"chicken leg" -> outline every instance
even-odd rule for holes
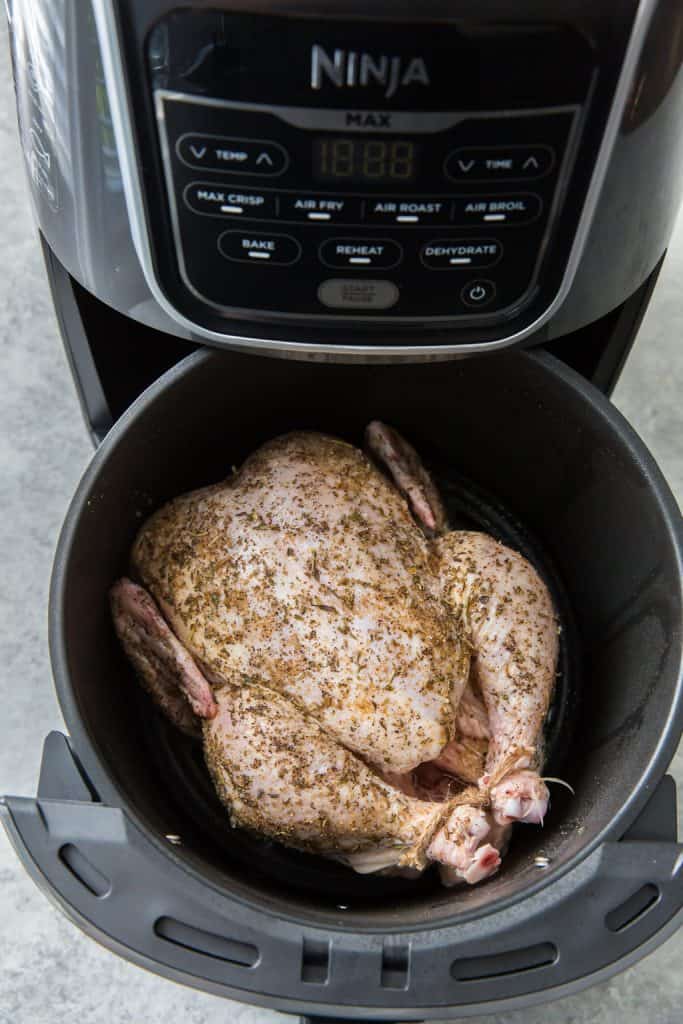
[[[218,715],[204,722],[205,758],[217,792],[230,814],[232,822],[295,847],[337,859],[364,873],[393,868],[423,870],[432,860],[447,866],[459,878],[472,883],[495,872],[500,864],[499,853],[485,839],[495,826],[482,806],[469,807],[461,795],[446,803],[432,803],[411,798],[386,782],[353,753],[333,740],[314,720],[285,697],[260,684],[241,684],[237,686],[225,685],[216,692]]]
[[[558,630],[550,594],[535,570],[523,557],[482,532],[451,531],[437,537],[433,546],[439,562],[444,598],[463,627],[474,652],[471,675],[482,696],[488,720],[487,728],[471,684],[464,694],[465,707],[458,706],[458,733],[435,760],[438,767],[467,776],[472,764],[462,738],[488,736],[485,770],[478,781],[481,788],[489,793],[494,820],[503,827],[515,821],[542,823],[550,795],[538,772],[542,758],[541,745],[542,727],[552,694],[558,653]],[[446,524],[446,512],[414,449],[392,429],[374,420],[366,432],[366,441],[376,457],[385,463],[397,486],[405,495],[415,516],[429,535]]]

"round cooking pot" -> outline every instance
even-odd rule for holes
[[[80,925],[128,958],[190,985],[284,1010],[354,1019],[402,1020],[469,1015],[553,998],[605,977],[647,952],[674,928],[683,901],[682,848],[676,844],[674,794],[663,775],[682,733],[682,520],[670,491],[645,447],[613,406],[583,379],[546,354],[514,354],[440,365],[347,366],[279,361],[205,350],[179,364],[150,387],[112,429],[85,474],[67,516],[56,559],[50,606],[51,651],[57,689],[71,741],[52,735],[46,749],[38,801],[6,801],[7,826],[34,874]],[[364,425],[379,417],[401,430],[425,457],[445,491],[453,523],[490,530],[534,560],[554,591],[563,628],[560,678],[547,729],[551,768],[572,784],[574,795],[555,788],[545,827],[518,826],[500,874],[480,886],[445,890],[431,871],[416,882],[358,876],[343,867],[231,829],[208,780],[199,748],[160,717],[135,680],[112,631],[106,592],[125,570],[133,538],[145,516],[179,493],[223,478],[262,442],[289,429],[316,428],[361,444]]]

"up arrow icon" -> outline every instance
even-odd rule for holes
[[[256,160],[256,165],[258,166],[263,163],[265,163],[269,166],[273,166],[273,161],[271,157],[267,152],[263,151],[259,155]]]
[[[523,170],[531,169],[535,170],[539,170],[539,165],[538,161],[535,156],[532,155],[527,158],[523,164]]]

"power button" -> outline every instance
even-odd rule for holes
[[[489,280],[475,280],[467,283],[461,291],[461,298],[464,304],[471,307],[483,307],[487,305],[491,302],[495,295],[496,290],[493,282]]]

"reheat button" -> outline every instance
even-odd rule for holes
[[[515,225],[529,223],[537,219],[542,209],[542,202],[539,196],[531,193],[476,197],[462,197],[453,201],[453,222],[460,226],[479,224]]]
[[[387,269],[395,266],[401,261],[402,251],[400,244],[388,239],[374,239],[334,238],[326,240],[320,247],[319,252],[321,261],[328,266],[336,268],[345,267],[352,267],[357,269],[368,268],[378,268]]]
[[[442,238],[427,243],[420,249],[420,258],[422,262],[428,269],[441,270],[451,270],[461,268],[479,268],[492,266],[500,260],[503,252],[503,248],[500,242],[494,239],[452,239]]]
[[[266,265],[291,265],[301,257],[301,247],[297,240],[288,235],[235,231],[223,232],[218,241],[218,247],[221,254],[226,258],[233,261]]]

